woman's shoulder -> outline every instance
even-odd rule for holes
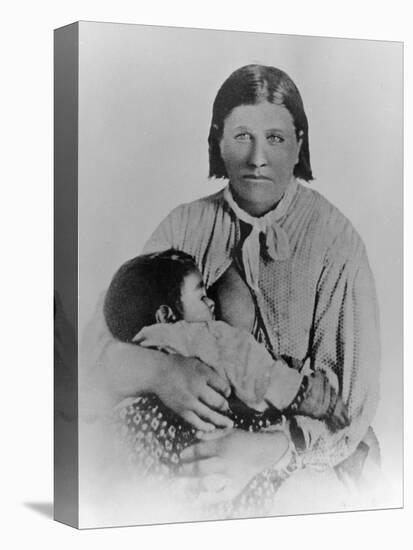
[[[185,210],[190,211],[200,211],[207,210],[212,208],[216,208],[223,204],[223,197],[224,189],[222,189],[210,195],[201,197],[192,201],[187,202],[183,203],[174,209],[174,211],[181,211]]]
[[[181,225],[182,222],[189,223],[196,220],[198,224],[203,218],[214,218],[219,211],[224,203],[223,194],[223,189],[210,195],[199,198],[192,201],[183,203],[174,208],[168,215],[166,219],[174,220],[178,220]]]
[[[173,209],[160,223],[145,245],[145,253],[172,247],[181,249],[197,257],[209,247],[213,229],[221,238],[225,227],[228,227],[227,213],[223,207],[223,191],[219,191],[208,196],[189,202],[181,204]]]
[[[298,210],[307,210],[308,217],[317,228],[325,241],[325,245],[329,251],[339,255],[358,254],[362,252],[364,248],[364,244],[360,235],[352,223],[343,212],[318,191],[309,187],[303,183],[299,183],[297,196]]]

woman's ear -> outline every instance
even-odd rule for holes
[[[177,320],[175,315],[170,307],[170,306],[165,305],[161,305],[158,309],[155,314],[155,318],[157,323],[172,323],[176,321]]]
[[[298,145],[297,151],[296,164],[298,164],[299,160],[300,153],[303,141],[303,138],[304,134],[303,130],[301,130],[298,132],[297,139],[297,147]]]

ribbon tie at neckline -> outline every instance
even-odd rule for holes
[[[261,217],[253,217],[239,207],[236,203],[232,195],[229,185],[224,189],[224,198],[238,219],[246,223],[252,227],[251,231],[244,241],[242,247],[242,258],[247,284],[258,293],[259,291],[259,270],[261,251],[261,235],[264,236],[266,248],[266,252],[272,260],[286,260],[290,255],[290,249],[288,237],[285,231],[277,222],[284,216],[294,197],[297,187],[297,182],[293,177],[284,195],[274,210],[273,210]]]

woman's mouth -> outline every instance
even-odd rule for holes
[[[251,174],[246,174],[241,177],[245,180],[257,182],[264,181],[272,181],[271,178],[268,177],[263,175]]]

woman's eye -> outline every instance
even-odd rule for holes
[[[235,138],[238,141],[249,141],[251,138],[250,134],[245,132],[243,132],[236,135]]]
[[[273,144],[280,143],[284,142],[284,138],[278,135],[272,134],[268,136],[267,137],[268,141]]]

